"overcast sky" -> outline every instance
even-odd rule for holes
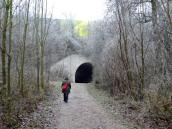
[[[104,14],[105,8],[105,0],[48,0],[48,8],[50,13],[53,8],[53,18],[65,19],[67,15],[68,18],[71,15],[74,19],[81,20],[93,20],[102,19]]]

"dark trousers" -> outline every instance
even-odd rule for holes
[[[69,93],[68,92],[64,92],[64,100],[67,104],[68,100],[68,97]]]

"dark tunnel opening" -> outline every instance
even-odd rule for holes
[[[93,67],[92,64],[88,63],[83,63],[85,64],[80,65],[76,71],[75,76],[75,82],[78,83],[90,83],[92,80]]]

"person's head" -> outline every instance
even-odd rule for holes
[[[66,76],[64,80],[67,81],[69,80]]]

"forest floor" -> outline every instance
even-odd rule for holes
[[[89,92],[97,101],[99,103],[103,106],[106,111],[114,116],[114,118],[120,119],[121,120],[126,123],[127,123],[128,128],[133,129],[172,129],[172,118],[171,121],[162,115],[153,113],[150,111],[148,109],[145,102],[139,102],[135,101],[130,98],[125,97],[121,96],[112,96],[105,90],[96,88],[95,86],[91,86],[87,88]]]
[[[71,92],[69,96],[69,102],[64,104],[62,96],[59,91],[60,83],[55,83],[52,85],[55,85],[56,92],[54,92],[54,97],[51,98],[45,102],[41,103],[38,107],[37,111],[32,114],[23,120],[22,127],[21,125],[20,129],[128,129],[127,124],[122,119],[118,118],[116,118],[106,111],[103,106],[99,103],[97,101],[92,95],[88,92],[87,87],[92,86],[88,84],[77,84],[73,83]]]

